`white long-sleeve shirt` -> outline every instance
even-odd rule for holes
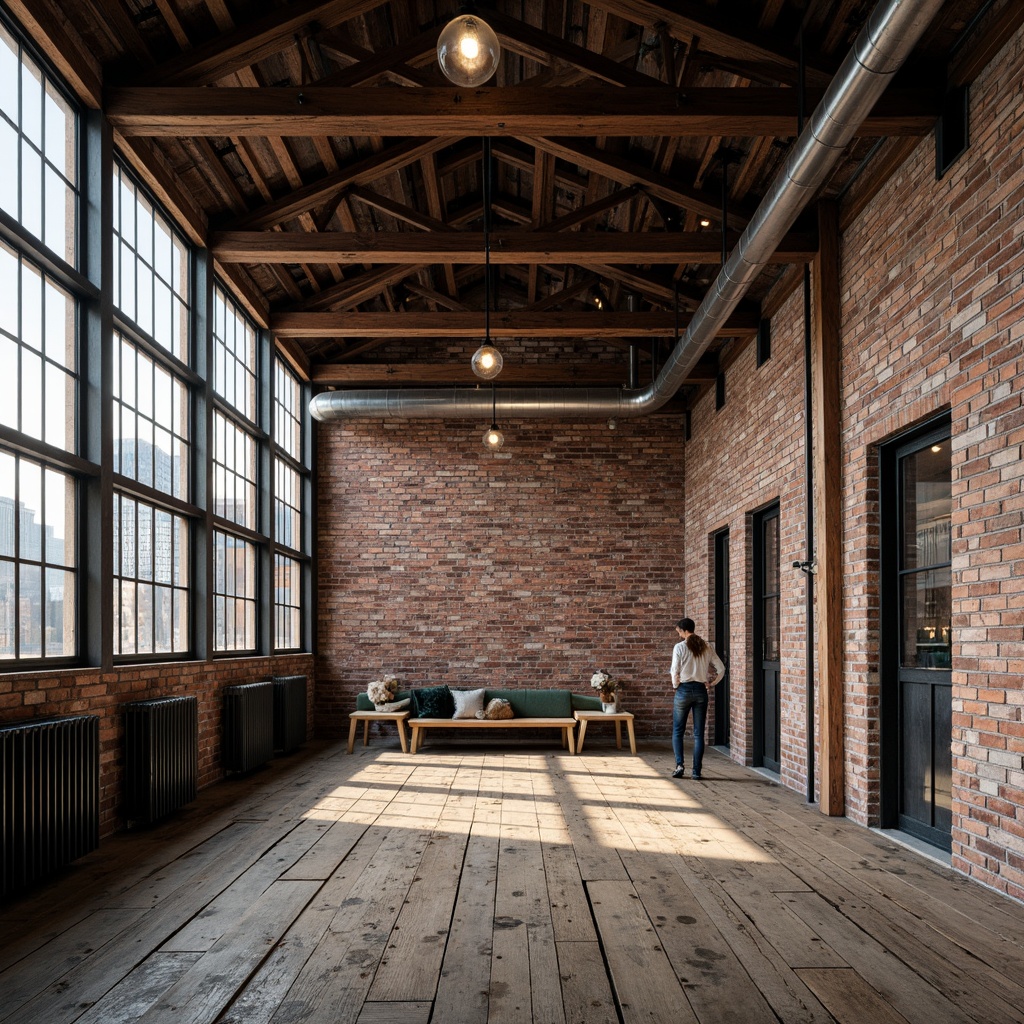
[[[709,675],[709,668],[714,667],[716,674],[715,684],[721,680],[725,672],[725,666],[709,642],[704,652],[700,657],[694,656],[684,640],[675,645],[671,665],[671,676],[673,689],[677,688],[680,683],[690,681],[706,682]]]

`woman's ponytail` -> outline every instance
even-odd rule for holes
[[[685,632],[690,634],[685,640],[688,650],[696,657],[700,657],[707,649],[707,642],[702,638],[694,633],[695,623],[691,618],[685,617],[678,621],[677,628]]]

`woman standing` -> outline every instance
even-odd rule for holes
[[[692,708],[694,741],[692,778],[700,780],[705,743],[705,728],[709,690],[724,677],[725,666],[710,644],[694,632],[695,624],[691,618],[683,617],[675,627],[681,641],[675,645],[671,667],[672,684],[675,691],[673,711],[673,746],[676,764],[673,778],[685,778],[683,738],[687,720]]]

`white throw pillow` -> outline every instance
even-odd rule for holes
[[[462,719],[477,718],[477,711],[482,711],[485,692],[484,688],[465,691],[451,690],[455,705],[453,719]]]

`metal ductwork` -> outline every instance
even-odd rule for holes
[[[500,419],[597,418],[639,416],[655,412],[677,392],[797,218],[817,192],[844,149],[941,6],[944,0],[885,0],[875,8],[808,123],[792,147],[784,165],[656,379],[645,389],[632,391],[610,388],[498,388],[494,401]],[[449,388],[326,391],[312,398],[310,412],[319,421],[347,418],[489,419],[493,410],[491,389]]]

